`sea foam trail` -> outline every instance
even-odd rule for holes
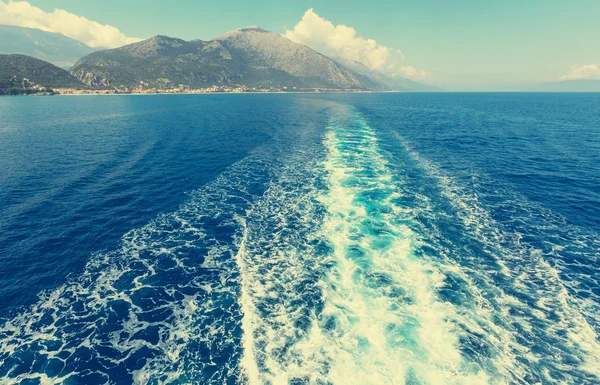
[[[269,152],[257,153],[235,164],[210,184],[190,194],[190,199],[176,212],[162,215],[144,227],[132,230],[123,237],[122,248],[93,256],[81,276],[73,277],[64,285],[41,296],[39,302],[0,325],[0,382],[4,384],[19,384],[28,380],[33,383],[56,384],[65,382],[82,383],[130,383],[143,384],[206,383],[233,384],[247,381],[239,363],[243,353],[240,296],[240,284],[236,261],[243,230],[237,218],[246,211],[252,200],[266,188],[272,175],[269,171],[277,169],[276,151],[270,148]]]
[[[57,384],[63,382],[165,384],[189,383],[224,384],[395,384],[595,384],[599,383],[598,302],[592,295],[587,302],[575,297],[580,277],[571,275],[572,282],[564,282],[564,274],[574,274],[550,264],[546,256],[494,222],[482,203],[403,142],[403,162],[385,149],[384,134],[349,106],[327,103],[330,121],[322,138],[320,130],[295,128],[294,133],[272,133],[276,141],[237,163],[204,188],[194,192],[181,208],[125,235],[119,249],[93,256],[82,275],[43,295],[37,303],[0,325],[0,382]],[[567,248],[598,243],[588,238],[575,238],[559,232],[571,244]],[[565,251],[555,244],[558,261]]]
[[[285,234],[292,237],[310,233],[311,224],[303,228],[293,220],[302,209],[274,203],[258,222],[245,219],[249,207],[254,206],[252,212],[259,213],[261,205],[253,202],[260,198],[266,202],[302,182],[298,164],[310,164],[315,158],[315,139],[318,115],[310,115],[293,124],[293,129],[275,127],[271,133],[272,140],[254,151],[252,155],[233,165],[210,184],[189,194],[190,198],[177,211],[162,215],[144,227],[132,230],[123,237],[120,248],[92,256],[82,275],[69,278],[66,284],[42,295],[37,303],[0,323],[0,382],[9,384],[27,382],[59,383],[66,381],[85,383],[110,383],[119,382],[144,384],[191,383],[253,383],[258,381],[260,359],[253,354],[253,347],[261,341],[260,336],[243,330],[251,330],[253,312],[265,311],[263,305],[255,310],[248,298],[256,295],[245,275],[240,275],[241,260],[261,229],[270,233],[260,225],[270,218],[287,217],[292,223],[282,223]],[[308,183],[309,189],[315,189],[314,184]],[[282,290],[281,296],[290,295]]]
[[[555,384],[570,383],[593,384],[600,382],[600,343],[598,331],[599,321],[597,315],[600,308],[597,297],[585,295],[583,300],[577,295],[581,288],[593,284],[586,275],[574,276],[571,268],[561,271],[563,261],[591,263],[599,257],[592,250],[598,247],[598,238],[561,223],[560,218],[497,185],[492,189],[479,189],[500,194],[491,201],[506,201],[512,218],[524,223],[520,231],[507,232],[501,223],[494,220],[474,193],[470,193],[451,178],[443,174],[435,164],[424,159],[400,136],[396,135],[409,155],[439,187],[442,195],[449,202],[458,221],[462,223],[461,244],[453,244],[438,233],[428,235],[437,245],[450,244],[454,248],[442,250],[446,259],[456,261],[461,267],[451,273],[467,284],[480,309],[468,317],[477,321],[486,339],[494,341],[493,347],[498,353],[492,360],[494,367],[513,383],[542,383]],[[553,247],[550,254],[527,242],[538,237],[546,243],[561,245]],[[441,215],[443,210],[434,206],[432,217]],[[465,253],[468,248],[476,248],[480,252],[476,255]],[[535,220],[535,225],[526,224],[529,215]],[[462,328],[470,330],[466,322]],[[527,225],[534,229],[526,230]]]
[[[162,215],[145,226],[129,231],[122,239],[118,249],[93,255],[81,275],[70,277],[64,285],[40,295],[39,301],[8,319],[0,320],[0,384],[41,383],[48,384],[71,383],[204,384],[235,384],[256,383],[259,378],[259,369],[253,349],[259,339],[250,333],[254,308],[248,297],[255,295],[247,275],[240,275],[241,262],[252,239],[249,229],[258,226],[245,218],[255,201],[279,186],[285,190],[286,175],[295,168],[294,162],[308,165],[314,154],[303,150],[318,141],[319,111],[325,103],[319,103],[314,114],[307,114],[293,124],[293,128],[276,126],[269,133],[271,139],[222,173],[212,182],[189,194],[189,199],[176,211]],[[296,118],[301,102],[292,109]],[[294,234],[294,224],[289,224],[289,233]],[[293,217],[294,206],[286,211]],[[266,214],[277,217],[278,211]]]
[[[289,161],[261,198],[256,201],[245,216],[243,245],[238,256],[238,264],[243,284],[241,306],[244,312],[244,355],[242,362],[250,384],[286,384],[293,380],[308,381],[315,376],[320,377],[325,369],[323,359],[319,353],[301,347],[316,315],[320,313],[323,301],[319,281],[325,268],[323,255],[327,252],[327,245],[319,238],[318,231],[323,215],[317,199],[319,180],[318,162],[322,155],[320,149],[313,144],[290,157]]]
[[[280,384],[300,383],[323,384],[474,384],[497,383],[479,365],[464,360],[459,349],[459,337],[451,320],[457,311],[452,304],[437,300],[437,290],[444,278],[438,267],[414,253],[420,246],[418,236],[405,224],[413,219],[395,201],[403,199],[378,146],[376,135],[360,116],[347,107],[339,106],[333,109],[322,155],[304,156],[290,166],[249,211],[244,251],[239,260],[243,281],[248,285],[244,317],[245,333],[251,335],[253,360],[244,360],[251,366],[247,371],[258,374],[251,383]]]
[[[438,300],[436,291],[443,283],[443,275],[437,267],[415,253],[420,247],[419,237],[406,224],[413,219],[394,202],[403,198],[390,170],[390,166],[381,153],[375,131],[357,114],[349,111],[349,116],[333,122],[326,141],[329,155],[325,165],[329,180],[329,192],[321,198],[329,213],[323,227],[324,233],[333,245],[333,267],[328,273],[324,282],[326,299],[322,324],[330,338],[327,349],[334,358],[332,373],[336,383],[375,384],[421,383],[472,384],[484,384],[490,380],[483,370],[463,360],[460,352],[458,335],[450,319],[456,311],[452,305]]]
[[[596,316],[581,311],[552,268],[536,251],[519,246],[519,239],[503,232],[480,204],[452,184],[408,146],[404,149],[418,166],[390,162],[390,155],[381,149],[377,132],[349,107],[339,106],[331,109],[331,121],[325,136],[323,154],[314,148],[291,162],[247,214],[245,246],[238,263],[247,286],[244,329],[251,346],[244,352],[254,376],[251,384],[313,383],[318,384],[476,384],[597,383],[597,334],[586,320]],[[418,183],[435,183],[441,188],[441,196],[420,190]]]

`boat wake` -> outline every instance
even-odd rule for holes
[[[331,103],[326,131],[311,130],[293,143],[284,138],[267,145],[236,164],[210,184],[190,194],[189,200],[176,212],[162,215],[146,226],[124,235],[120,249],[92,256],[83,274],[53,291],[41,295],[39,302],[0,323],[0,383],[99,383],[306,384],[591,384],[600,382],[597,304],[595,297],[584,303],[576,296],[576,276],[569,280],[541,254],[504,230],[475,198],[417,154],[404,139],[399,137],[406,159],[398,159],[381,145],[379,131],[351,106]]]

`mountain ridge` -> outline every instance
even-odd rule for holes
[[[61,68],[68,69],[74,65],[80,58],[93,52],[95,49],[59,33],[44,31],[39,29],[6,25],[0,25],[0,54],[20,54],[29,56],[46,61]]]
[[[114,49],[95,52],[79,60],[70,72],[85,84],[102,87],[119,86],[133,87],[143,83],[153,87],[176,86],[180,84],[190,87],[208,87],[214,85],[242,85],[256,87],[322,87],[363,89],[360,81],[348,70],[332,60],[305,46],[295,43],[276,33],[266,31],[257,27],[244,27],[218,36],[208,41],[198,40],[186,41],[181,39],[158,35],[149,39]]]
[[[256,26],[249,26],[230,31],[205,41],[199,39],[187,41],[162,35],[114,49],[95,52],[80,59],[70,72],[84,83],[96,87],[137,87],[174,88],[181,86],[192,88],[201,88],[213,86],[241,86],[258,88],[376,90],[392,90],[389,85],[358,72],[304,45],[292,41],[280,34],[268,31]]]
[[[5,55],[0,53],[0,95],[21,94],[26,94],[42,92],[47,92],[42,88],[62,88],[66,87],[83,88],[87,88],[81,82],[65,70],[45,61],[29,56],[18,54]]]

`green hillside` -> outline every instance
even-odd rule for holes
[[[0,95],[23,94],[32,94],[44,92],[44,88],[87,88],[80,81],[65,70],[47,62],[25,55],[11,54],[13,55],[0,55]]]

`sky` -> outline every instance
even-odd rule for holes
[[[288,2],[269,0],[250,1],[146,0],[33,0],[25,2],[0,1],[0,23],[34,27],[59,32],[95,47],[115,47],[159,34],[186,39],[207,39],[239,27],[254,25],[279,33],[333,57],[357,61],[372,69],[436,85],[449,90],[518,90],[539,83],[571,79],[600,79],[600,0],[419,0],[371,1],[341,0]]]

